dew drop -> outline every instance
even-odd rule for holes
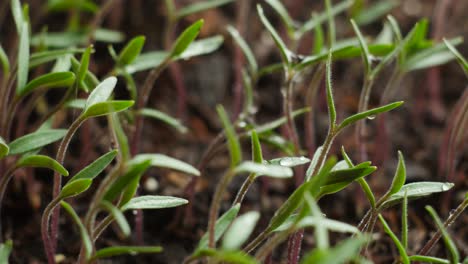
[[[370,120],[376,119],[375,118],[376,116],[375,115],[371,115],[366,118]]]
[[[284,158],[280,160],[279,164],[282,166],[291,166],[293,165],[293,161],[289,158]]]
[[[241,128],[245,128],[247,125],[247,123],[243,121],[242,121],[238,123],[238,127]]]
[[[132,213],[133,215],[137,215],[137,210],[133,210]]]

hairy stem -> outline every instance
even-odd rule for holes
[[[241,204],[246,194],[250,187],[254,182],[256,178],[256,174],[253,173],[249,175],[242,185],[238,192],[234,201],[232,205],[233,206],[239,203],[240,204]]]
[[[53,242],[49,233],[49,225],[52,211],[53,211],[55,207],[59,204],[62,199],[60,197],[56,197],[48,204],[43,213],[41,221],[41,234],[43,242],[44,248],[48,261],[49,264],[55,264],[55,259],[54,255],[55,247],[53,244]]]

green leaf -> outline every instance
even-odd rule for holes
[[[147,160],[142,162],[134,164],[129,164],[129,167],[127,171],[115,181],[107,191],[103,200],[112,201],[117,198],[117,196],[135,181],[139,182],[141,175],[147,170],[150,165],[151,161]],[[124,204],[134,195],[127,195],[125,202],[123,199],[121,203]]]
[[[19,159],[16,163],[17,168],[18,167],[33,167],[48,168],[57,172],[64,176],[68,176],[69,172],[59,163],[55,160],[47,156],[41,155],[27,155],[29,156],[24,156]]]
[[[327,17],[328,27],[328,43],[330,47],[334,47],[336,42],[336,26],[333,15],[332,11],[332,7],[331,0],[325,0],[326,13]]]
[[[204,11],[208,9],[210,9],[218,7],[229,3],[235,1],[233,0],[204,0],[206,1],[199,2],[195,2],[184,7],[179,9],[176,14],[177,19],[180,19],[191,14],[192,14]]]
[[[293,19],[290,16],[288,12],[284,6],[280,1],[276,0],[266,0],[266,1],[278,14],[281,18],[282,21],[285,25],[287,29],[289,34],[293,34],[295,29],[295,23]]]
[[[214,260],[217,262],[223,263],[238,264],[260,264],[254,258],[250,256],[245,254],[245,252],[241,251],[228,251],[216,249],[208,248],[204,248],[202,249],[197,251],[195,255],[193,256],[202,257],[210,257],[210,259]]]
[[[257,73],[258,69],[258,65],[252,50],[251,50],[249,46],[239,33],[234,27],[228,25],[227,29],[228,31],[242,51],[246,58],[249,65],[251,75]]]
[[[450,190],[454,185],[453,183],[441,182],[416,182],[414,183],[410,183],[405,185],[396,193],[388,197],[386,201],[382,203],[381,208],[388,207],[399,203],[403,201],[406,191],[408,200],[415,199],[423,197],[435,193],[444,192]]]
[[[95,75],[87,69],[85,73],[84,79],[82,82],[78,83],[79,87],[87,93],[92,90],[97,86],[99,85],[99,81]],[[77,59],[73,57],[71,58],[72,70],[77,74],[79,74],[80,69],[84,69],[84,65],[82,68],[82,63],[77,60]],[[84,58],[86,57],[82,57],[82,61]],[[82,100],[80,99],[74,99],[77,100]],[[85,103],[84,105],[83,103],[83,109],[84,107]]]
[[[41,130],[21,137],[15,140],[9,144],[10,150],[9,155],[23,154],[29,151],[42,147],[59,140],[64,137],[67,132],[67,129],[48,129],[44,130]]]
[[[200,172],[190,164],[184,162],[174,158],[161,154],[137,154],[128,164],[136,164],[141,163],[146,161],[150,161],[150,165],[155,167],[166,168],[177,170],[192,175],[196,176],[200,176]]]
[[[454,242],[451,238],[449,234],[441,220],[435,210],[430,206],[426,206],[425,208],[429,213],[433,219],[441,233],[445,245],[448,250],[451,264],[452,263],[459,263],[460,256],[456,246]]]
[[[2,137],[0,135],[0,159],[9,154],[10,147],[9,149],[9,147]]]
[[[468,78],[468,63],[461,53],[460,55],[458,50],[448,40],[444,38],[443,40],[448,49],[456,56],[457,60],[461,66]]]
[[[113,217],[120,228],[125,237],[127,237],[130,235],[131,231],[130,227],[125,217],[121,211],[111,203],[107,201],[103,200],[105,201],[101,201],[101,207],[107,211]]]
[[[376,108],[375,108],[359,113],[353,115],[348,117],[342,121],[339,125],[337,129],[340,130],[360,120],[385,112],[387,112],[396,108],[400,106],[404,103],[403,101],[400,101],[392,103]]]
[[[133,62],[139,55],[144,45],[145,41],[145,36],[138,36],[134,38],[133,38],[123,49],[118,56],[117,61],[117,65],[122,66],[127,65]]]
[[[267,161],[268,164],[275,165],[279,165],[285,167],[294,167],[302,165],[310,162],[310,159],[302,156],[300,157],[286,157],[278,158]]]
[[[25,22],[26,21],[23,14],[23,10],[21,4],[19,0],[11,0],[10,2],[12,15],[16,25],[17,33],[20,34],[22,30],[23,26],[23,22]]]
[[[142,108],[138,113],[146,117],[150,117],[161,121],[174,128],[181,133],[185,133],[189,130],[184,126],[179,119],[174,118],[167,114],[157,110],[148,108]]]
[[[177,39],[174,44],[170,53],[170,57],[173,58],[178,56],[183,53],[199,34],[200,30],[204,23],[203,19],[200,19],[194,23],[182,32],[182,33]]]
[[[251,136],[252,154],[252,160],[257,163],[262,163],[263,161],[262,151],[259,138],[257,133],[254,129],[250,131]]]
[[[75,74],[71,72],[54,72],[47,74],[43,75],[29,82],[16,96],[23,97],[34,90],[40,88],[45,88],[45,89],[61,87],[68,87],[72,85],[75,81]]]
[[[402,203],[401,224],[401,240],[402,244],[406,251],[408,248],[408,202],[407,195],[406,192]]]
[[[117,78],[113,76],[107,78],[98,85],[91,93],[88,97],[87,100],[85,107],[85,111],[90,107],[93,105],[107,101],[111,95],[117,83]]]
[[[215,242],[219,240],[220,238],[228,228],[237,216],[238,213],[240,209],[240,205],[239,203],[233,206],[221,216],[218,219],[215,224],[214,237],[215,235]],[[205,233],[200,240],[198,245],[196,251],[207,248],[208,246],[208,233]]]
[[[87,118],[105,115],[118,112],[123,111],[129,108],[134,104],[134,100],[114,100],[112,101],[108,101],[97,103],[85,108],[84,112],[82,114],[83,118]]]
[[[278,165],[262,164],[250,161],[244,161],[234,169],[236,173],[244,173],[242,172],[253,173],[259,176],[263,176],[263,175],[276,178],[289,178],[293,176],[293,170],[288,167]]]
[[[283,116],[283,117],[277,119],[262,125],[256,126],[255,129],[259,135],[260,134],[276,129],[287,122],[287,118]],[[303,108],[296,110],[292,112],[292,117],[294,118],[310,111],[310,108],[306,107],[308,108]]]
[[[25,85],[26,85],[28,78],[30,49],[29,44],[29,26],[27,22],[23,22],[21,28],[18,51],[17,81],[17,85],[16,94],[22,94]]]
[[[91,259],[92,260],[122,255],[131,255],[133,256],[139,254],[150,254],[159,253],[163,251],[163,248],[158,246],[115,246],[113,247],[109,247],[102,249],[98,250]]]
[[[242,155],[240,145],[235,131],[223,106],[219,105],[217,107],[217,111],[220,118],[223,124],[225,134],[228,142],[228,146],[230,154],[231,160],[231,168],[235,167],[240,163],[242,159]]]
[[[86,259],[89,259],[91,256],[93,248],[92,247],[92,242],[87,230],[86,229],[81,221],[79,217],[71,206],[71,205],[65,202],[66,201],[61,201],[61,205],[70,216],[75,224],[78,226],[82,242],[83,242],[84,247],[85,251]]]
[[[259,212],[255,211],[251,211],[240,216],[233,221],[230,227],[226,232],[225,236],[224,236],[222,245],[223,249],[230,250],[235,250],[240,248],[249,237],[254,230],[256,224],[260,216]]]
[[[65,55],[79,53],[81,53],[85,51],[84,49],[73,49],[69,48],[71,49],[64,49],[54,50],[44,51],[33,53],[31,55],[29,61],[29,65],[30,69],[45,63],[56,60],[61,57]]]
[[[409,56],[405,62],[402,66],[403,70],[407,72],[431,67],[439,65],[444,64],[456,58],[454,54],[442,43],[438,43],[438,44],[432,47],[424,49],[423,50]],[[452,45],[457,45],[463,42],[463,39],[460,37],[449,40]]]
[[[406,168],[403,155],[400,150],[399,152],[398,150],[398,163],[392,183],[390,189],[389,187],[388,195],[391,195],[396,193],[401,190],[406,180]]]
[[[374,172],[377,168],[373,166],[362,168],[353,168],[345,170],[342,170],[331,172],[325,181],[325,185],[320,188],[320,192],[318,196],[319,197],[329,194],[335,193],[345,188],[354,181],[362,178]]]
[[[76,196],[84,192],[90,187],[92,183],[92,179],[80,179],[69,182],[62,189],[59,195],[60,198],[63,199],[71,197]]]
[[[328,58],[326,66],[326,87],[327,103],[329,115],[330,125],[331,130],[335,127],[336,123],[336,110],[333,96],[332,81],[332,69],[331,71],[332,65],[332,53],[333,52],[329,51],[328,56]]]
[[[215,36],[191,42],[189,46],[176,58],[178,59],[182,59],[186,60],[196,56],[212,53],[212,52],[217,50],[222,44],[224,41],[224,39],[222,35],[219,35]]]
[[[295,223],[297,228],[299,229],[311,227],[315,227],[318,225],[320,225],[331,231],[341,233],[347,233],[360,234],[359,230],[354,226],[346,223],[322,217],[312,216],[306,216],[301,219],[297,221],[298,214],[294,214],[289,217],[285,222],[272,232],[279,232],[287,230]]]
[[[13,248],[13,245],[12,240],[8,240],[4,243],[0,243],[0,263],[3,263],[8,264],[9,262],[8,263],[9,256]]]
[[[125,66],[125,70],[128,74],[132,74],[138,72],[151,69],[157,67],[162,64],[169,55],[169,53],[165,51],[152,51],[154,52],[149,52],[141,54],[136,58],[134,62],[130,64]]]
[[[333,248],[329,249],[315,249],[309,253],[305,255],[300,264],[306,264],[310,263],[319,264],[326,264],[330,263],[339,264],[346,263],[350,261],[358,255],[361,248],[367,241],[366,237],[358,236],[359,237],[350,238],[338,244]]]
[[[392,9],[396,7],[400,4],[399,1],[391,0],[381,0],[380,2],[374,3],[370,6],[366,8],[357,15],[354,19],[359,25],[367,25],[377,20],[381,17],[389,13]]]
[[[319,146],[315,151],[309,166],[306,172],[306,181],[310,181],[308,180],[313,176],[312,174],[317,166],[322,166],[322,164],[318,164],[319,157],[321,156],[323,150],[323,146]],[[320,167],[319,169],[321,169]]]
[[[2,66],[4,76],[6,76],[10,74],[10,63],[8,57],[0,43],[0,62]]]
[[[112,114],[108,120],[110,128],[111,126],[114,131],[116,136],[116,137],[122,161],[126,163],[129,160],[130,156],[130,148],[127,136],[124,131],[121,124],[118,114]]]
[[[269,32],[273,39],[276,45],[279,49],[281,54],[282,60],[285,65],[285,66],[289,67],[291,62],[291,56],[292,52],[288,50],[285,44],[279,35],[271,24],[265,16],[262,8],[258,3],[257,5],[257,9],[258,15],[259,15],[262,22]]]
[[[189,202],[185,199],[169,196],[164,196],[144,195],[146,196],[141,196],[133,198],[120,209],[123,211],[129,210],[144,209],[157,209],[177,207],[188,203]]]
[[[110,164],[117,154],[119,152],[116,150],[112,150],[105,154],[100,157],[84,168],[72,177],[69,181],[69,183],[76,180],[83,179],[88,179],[92,180],[97,176]]]
[[[422,262],[429,263],[446,264],[450,264],[450,261],[449,261],[445,259],[438,258],[429,256],[415,255],[411,256],[409,256],[410,261],[413,262]]]
[[[345,0],[331,7],[328,15],[327,12],[322,12],[320,13],[316,16],[309,20],[305,23],[302,26],[299,30],[299,34],[302,35],[311,30],[315,28],[319,25],[327,21],[329,15],[334,16],[335,16],[345,11],[353,4],[354,0]]]
[[[92,50],[92,45],[90,45],[85,51],[82,56],[80,61],[80,65],[76,73],[76,82],[81,85],[83,85],[82,83],[85,79],[87,74]]]
[[[366,74],[369,74],[371,71],[371,66],[372,64],[371,59],[371,55],[365,39],[363,36],[356,23],[353,19],[351,19],[351,23],[354,30],[359,40],[360,46],[361,47],[363,60],[365,67]]]
[[[382,216],[379,213],[379,219],[381,222],[386,233],[390,236],[398,250],[401,258],[402,263],[406,264],[410,264],[410,261],[408,256],[404,247],[390,228]]]
[[[49,0],[46,6],[48,11],[55,12],[59,12],[75,10],[84,11],[92,13],[96,13],[99,9],[99,6],[94,3],[93,1],[89,0],[82,0],[78,1],[72,0]]]

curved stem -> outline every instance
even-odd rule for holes
[[[290,232],[285,231],[287,232],[281,232],[275,235],[260,248],[256,254],[255,257],[258,261],[261,261],[269,255],[273,250],[276,247],[288,237],[290,233]]]
[[[73,136],[76,132],[80,126],[87,118],[80,117],[73,122],[61,142],[56,156],[56,161],[61,164],[63,164],[69,144]],[[54,251],[56,247],[57,242],[58,230],[58,223],[60,212],[60,207],[58,207],[52,212],[51,219],[51,232],[50,236]],[[58,196],[61,190],[62,179],[60,174],[58,172],[54,172],[53,198],[56,199]]]
[[[219,211],[223,195],[228,185],[231,181],[234,175],[234,170],[230,169],[229,171],[225,173],[216,188],[215,192],[213,196],[212,201],[210,208],[208,226],[208,236],[209,238],[208,247],[213,248],[215,247],[215,226]]]
[[[253,173],[248,176],[248,177],[244,182],[239,190],[233,203],[232,202],[232,206],[233,206],[239,203],[240,204],[241,204],[246,194],[250,187],[254,182],[256,178],[256,174]]]
[[[1,207],[3,200],[4,195],[8,184],[14,175],[13,173],[17,168],[18,167],[14,166],[10,168],[5,172],[5,173],[0,179],[0,216],[1,214]],[[2,238],[1,236],[2,232],[2,228],[1,219],[0,217],[0,242],[4,240]]]
[[[49,264],[55,264],[55,260],[54,255],[55,247],[52,242],[51,237],[49,233],[49,225],[51,214],[54,209],[59,203],[62,199],[59,197],[57,197],[50,202],[45,209],[42,216],[41,223],[41,234],[43,242],[44,248],[48,261]]]
[[[269,233],[266,228],[265,230],[261,232],[258,236],[256,236],[254,240],[250,242],[247,246],[242,249],[243,252],[249,253],[255,249],[257,247],[268,237]]]
[[[366,160],[367,160],[367,151],[366,144],[362,142],[363,137],[364,138],[366,130],[365,120],[362,120],[357,122],[355,135],[356,139],[356,143],[357,145],[360,149],[360,157],[361,161]],[[374,80],[373,78],[366,78],[364,82],[364,84],[360,97],[358,109],[358,113],[365,111],[368,109],[369,99],[371,90]]]
[[[466,208],[468,205],[468,199],[466,199],[452,212],[454,213],[450,214],[446,221],[444,223],[444,227],[446,228],[453,224],[455,220],[459,217]],[[441,238],[442,234],[439,228],[437,231],[425,245],[419,252],[418,255],[427,255],[432,249],[439,239]]]

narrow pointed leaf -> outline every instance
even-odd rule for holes
[[[61,205],[70,216],[75,224],[78,226],[80,234],[81,239],[83,243],[85,251],[86,259],[88,259],[91,257],[92,249],[92,242],[87,230],[86,229],[81,221],[79,217],[71,206],[71,205],[63,201],[61,201]]]
[[[221,216],[218,219],[215,224],[215,228],[214,232],[215,238],[215,242],[218,241],[237,216],[238,213],[240,209],[240,204],[236,204],[236,205],[232,207]],[[196,250],[197,251],[208,247],[208,233],[205,233],[200,240]]]
[[[258,176],[263,176],[263,175],[276,178],[289,178],[293,176],[293,172],[291,168],[278,165],[262,164],[254,162],[249,161],[245,161],[235,168],[236,173],[243,173],[243,172],[256,174]]]
[[[268,164],[275,165],[279,165],[285,167],[294,167],[298,166],[303,165],[310,162],[310,159],[302,156],[300,157],[288,157],[278,158],[267,161]]]
[[[413,256],[409,256],[410,261],[415,262],[433,263],[440,264],[450,264],[450,261],[445,259],[428,256],[416,255],[411,255]]]
[[[230,121],[224,108],[220,105],[217,106],[217,111],[220,118],[223,124],[225,134],[228,142],[228,146],[230,154],[231,160],[231,167],[233,168],[238,165],[241,161],[242,159],[242,155],[240,146],[237,135],[236,134],[231,122]]]
[[[272,37],[277,47],[279,48],[280,52],[283,61],[288,67],[291,62],[291,51],[288,50],[285,44],[279,35],[271,24],[265,16],[264,13],[263,8],[259,5],[257,5],[257,11],[263,24],[267,29]]]
[[[20,34],[22,30],[22,26],[25,21],[21,4],[19,0],[11,0],[10,2],[12,15],[15,22],[17,33]]]
[[[227,29],[228,31],[231,35],[244,54],[248,62],[250,70],[250,73],[253,74],[257,73],[258,69],[258,65],[254,56],[253,52],[237,30],[233,27],[228,25]]]
[[[165,51],[152,51],[154,52],[149,52],[140,54],[132,63],[125,66],[125,70],[128,74],[132,74],[138,72],[155,68],[162,64],[169,55],[169,53]]]
[[[216,36],[194,41],[176,58],[179,59],[185,59],[183,60],[189,59],[196,56],[212,53],[212,52],[217,50],[222,44],[224,40],[224,39],[222,35],[218,35]]]
[[[172,169],[187,173],[188,174],[196,176],[200,176],[200,172],[190,164],[184,162],[174,158],[161,154],[137,154],[130,162],[130,164],[137,164],[146,161],[150,161],[151,166]]]
[[[29,64],[30,69],[45,63],[57,60],[59,58],[65,55],[79,53],[81,53],[85,51],[84,49],[61,49],[57,50],[51,50],[32,53],[30,57]]]
[[[342,175],[337,175],[335,179],[328,180],[334,176],[330,176],[334,173],[332,171],[326,181],[336,182],[334,183],[326,184],[320,188],[320,192],[318,196],[319,197],[330,194],[335,193],[345,188],[355,180],[359,180],[375,171],[377,167],[371,166],[366,168],[355,168],[339,172],[340,174],[343,173]],[[345,171],[349,172],[348,175]]]
[[[19,138],[15,140],[9,144],[10,150],[9,155],[21,154],[44,146],[59,140],[64,137],[68,130],[62,129],[46,129],[48,130],[43,130],[28,134]]]
[[[103,81],[92,91],[87,100],[85,108],[86,109],[98,103],[104,102],[108,100],[112,93],[117,83],[117,78],[113,76],[107,78]]]
[[[329,115],[330,124],[330,128],[334,128],[336,124],[336,111],[335,104],[333,96],[332,79],[332,53],[333,52],[329,51],[328,58],[326,65],[326,89],[327,103]]]
[[[445,245],[449,253],[449,256],[451,263],[459,263],[460,255],[454,242],[451,238],[449,234],[441,220],[435,210],[430,206],[426,206],[425,209],[429,212],[441,233]]]
[[[361,248],[367,241],[366,237],[360,236],[351,238],[339,243],[333,248],[325,250],[323,249],[315,249],[310,253],[304,256],[300,264],[306,264],[310,263],[319,264],[326,264],[331,263],[338,264],[347,263],[352,260],[358,255]]]
[[[400,150],[399,152],[398,150],[398,163],[396,171],[390,188],[388,192],[389,196],[390,195],[397,193],[401,189],[404,184],[406,180],[406,168],[403,155]]]
[[[29,82],[17,95],[22,97],[38,88],[44,88],[46,89],[60,87],[68,87],[72,85],[75,81],[75,74],[71,72],[55,72],[43,75]]]
[[[396,0],[395,1],[381,0],[371,5],[364,10],[360,12],[359,13],[354,19],[359,25],[367,25],[377,20],[381,17],[389,13],[394,8],[400,4],[400,1]]]
[[[397,102],[391,103],[380,107],[371,109],[351,116],[342,121],[338,128],[340,130],[358,121],[366,118],[370,116],[373,116],[380,113],[387,112],[396,108],[402,105],[404,101],[399,101]]]
[[[366,71],[367,74],[371,72],[371,55],[365,39],[363,36],[356,23],[353,19],[351,19],[351,23],[356,34],[359,40],[360,46],[362,51],[362,55]]]
[[[403,200],[406,192],[408,200],[420,198],[435,193],[444,192],[450,190],[454,185],[453,183],[441,182],[417,182],[411,183],[405,185],[396,193],[390,196],[386,200],[381,206],[383,208],[391,206],[399,203]]]
[[[121,230],[125,237],[127,237],[130,235],[131,231],[130,227],[125,217],[121,211],[111,203],[107,201],[101,201],[101,207],[109,213],[114,219],[119,226]]]
[[[150,160],[146,160],[142,162],[137,164],[129,164],[129,169],[112,184],[106,192],[103,200],[112,201],[117,198],[119,194],[127,188],[131,183],[135,181],[139,182],[139,180],[143,173],[147,170],[150,165]],[[129,201],[122,201],[122,205]]]
[[[127,65],[131,63],[137,58],[141,51],[144,45],[146,37],[142,36],[138,36],[134,38],[123,48],[123,49],[118,56],[117,63],[118,65],[122,66]]]
[[[134,100],[115,100],[113,101],[108,101],[97,103],[94,104],[86,108],[82,114],[83,118],[87,118],[105,115],[118,112],[123,111],[129,108],[134,104]]]
[[[112,257],[114,256],[125,255],[132,255],[132,256],[140,254],[150,254],[159,253],[163,251],[163,248],[158,246],[115,246],[113,247],[109,247],[96,251],[95,255],[91,258],[93,260]]]
[[[8,154],[10,150],[9,146],[7,144],[1,136],[0,137],[0,159],[7,155],[8,155]]]
[[[84,192],[90,187],[92,183],[92,179],[79,179],[74,181],[73,181],[66,184],[62,189],[59,195],[62,199],[68,198],[71,197],[76,196]]]
[[[235,0],[206,0],[199,2],[195,2],[184,7],[179,9],[176,14],[177,18],[179,19],[189,15],[192,14],[200,12],[227,4],[234,1]]]
[[[29,42],[29,26],[27,22],[23,22],[21,28],[18,51],[18,58],[17,85],[16,94],[22,94],[22,91],[28,80],[29,62],[30,49]]]
[[[30,156],[25,156],[19,159],[16,164],[17,167],[33,167],[48,168],[57,172],[64,176],[68,176],[69,174],[67,170],[59,163],[55,160],[47,156],[41,155],[28,155]]]
[[[193,256],[200,257],[208,257],[212,260],[216,261],[218,263],[244,264],[258,264],[260,263],[250,256],[245,254],[245,252],[239,250],[237,251],[224,250],[208,248],[204,248],[197,251]]]
[[[295,28],[295,23],[291,17],[283,4],[278,0],[266,0],[267,3],[276,11],[287,28],[289,32],[293,32]]]
[[[240,216],[234,220],[230,228],[226,232],[225,236],[224,236],[222,245],[223,249],[230,250],[235,250],[240,248],[249,237],[254,230],[256,224],[260,216],[259,212],[255,211],[251,211]]]
[[[129,210],[144,209],[159,209],[177,207],[188,203],[189,202],[185,199],[169,196],[164,196],[144,195],[146,196],[141,196],[133,198],[120,209],[123,211]]]
[[[344,182],[349,183],[359,178],[367,176],[369,173],[374,172],[377,168],[374,166],[369,166],[369,162],[364,162],[366,163],[362,163],[363,167],[358,165],[352,168],[343,169],[335,170],[332,169],[324,183],[324,185],[329,185],[338,183],[342,183]]]
[[[85,80],[89,65],[91,53],[92,51],[92,45],[90,45],[85,51],[82,56],[80,61],[80,65],[76,73],[76,82],[81,85],[83,84],[81,83]]]
[[[333,17],[347,10],[354,2],[354,0],[345,0],[331,7],[328,15],[326,12],[322,12],[317,15],[317,16],[310,19],[305,23],[302,26],[299,30],[300,35],[302,35],[311,30],[317,27],[317,25],[320,25],[327,21],[329,14]]]
[[[390,228],[382,216],[382,215],[379,214],[379,219],[381,222],[386,233],[390,236],[398,250],[401,258],[402,263],[406,264],[410,264],[410,261],[408,256],[404,247]]]
[[[99,81],[95,75],[91,72],[88,70],[86,70],[84,78],[82,82],[78,83],[79,87],[87,93],[92,90],[99,85]],[[71,66],[72,70],[76,73],[80,73],[80,69],[84,69],[84,66],[81,65],[84,63],[79,62],[76,58],[72,57],[71,60]],[[86,59],[82,56],[82,60]],[[83,106],[83,109],[86,104],[86,102]],[[78,100],[82,100],[80,99],[75,99]]]
[[[118,152],[117,150],[113,150],[103,155],[84,168],[72,177],[69,182],[70,182],[81,179],[90,179],[92,180],[97,176],[110,164],[117,154]]]
[[[190,26],[182,32],[182,34],[178,37],[173,46],[170,55],[173,58],[178,56],[184,52],[187,48],[195,39],[198,35],[202,26],[203,26],[204,21],[202,19],[197,21]]]
[[[443,39],[444,42],[448,49],[456,56],[457,60],[461,66],[468,78],[468,63],[464,57],[463,56],[447,39]]]
[[[312,174],[315,169],[316,166],[322,166],[322,164],[318,165],[318,160],[321,155],[323,150],[323,146],[319,146],[315,151],[309,166],[306,172],[306,181],[310,181],[308,180],[313,176]],[[321,169],[320,167],[319,169]]]
[[[263,158],[262,151],[260,143],[257,132],[254,130],[251,131],[251,136],[252,154],[252,160],[257,163],[261,163],[263,162]]]
[[[303,218],[297,222],[298,215],[294,214],[287,219],[283,224],[274,230],[274,232],[278,232],[283,231],[289,229],[292,224],[296,223],[297,228],[299,229],[303,228],[314,227],[318,225],[321,225],[327,229],[334,232],[343,233],[352,233],[356,234],[360,233],[358,229],[354,226],[346,223],[322,217],[312,216],[307,216]]]
[[[175,118],[174,118],[167,114],[157,110],[148,108],[144,108],[138,112],[140,114],[146,117],[150,117],[161,121],[165,123],[179,131],[181,133],[185,133],[189,130],[181,123],[181,121]]]
[[[279,127],[287,122],[287,118],[283,116],[283,117],[277,119],[262,125],[260,125],[256,127],[255,128],[258,134],[261,134],[275,129]],[[306,107],[308,108],[304,108],[296,110],[292,112],[292,117],[294,118],[310,111],[310,108]]]

